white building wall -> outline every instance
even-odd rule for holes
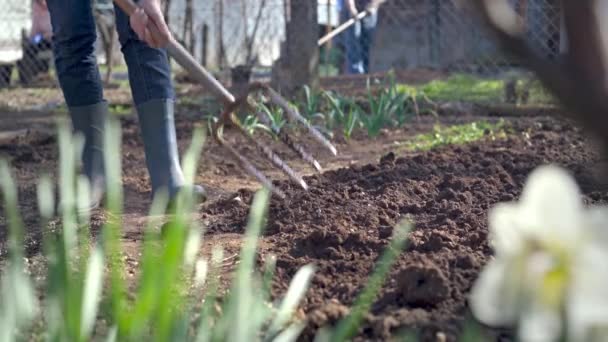
[[[203,1],[193,0],[193,26],[196,36],[195,57],[201,61],[202,28],[205,23],[208,27],[207,60],[209,68],[218,67],[218,49],[220,1],[223,1],[223,35],[226,58],[230,67],[243,63],[246,57],[245,38],[245,29],[250,35],[253,31],[257,15],[263,0],[225,0]],[[284,13],[289,0],[266,0],[262,13],[253,50],[258,57],[258,64],[264,66],[271,66],[279,56],[281,43],[285,38],[285,17]],[[318,6],[319,24],[324,25],[328,22],[333,26],[337,26],[339,18],[336,8],[336,0],[318,0]],[[181,37],[184,23],[186,0],[172,0],[170,12],[170,24],[174,33]],[[328,16],[328,3],[329,3],[331,11]],[[309,0],[294,0],[298,1],[311,1]]]

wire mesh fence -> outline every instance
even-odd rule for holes
[[[174,36],[205,66],[217,74],[234,74],[244,69],[248,77],[270,77],[280,59],[283,64],[283,71],[301,67],[296,58],[285,58],[288,50],[285,45],[295,46],[297,58],[299,47],[301,56],[317,63],[319,75],[337,77],[355,74],[363,75],[394,70],[407,71],[425,69],[487,77],[498,77],[518,68],[517,63],[499,50],[477,20],[466,8],[466,0],[382,0],[378,8],[340,33],[320,44],[319,40],[343,24],[374,1],[368,0],[318,0],[315,12],[307,22],[311,27],[290,27],[298,2],[293,0],[223,0],[205,1],[183,0],[164,0],[163,10]],[[42,0],[3,0],[0,4],[0,87],[18,87],[34,85],[39,78],[54,79],[49,15]],[[530,43],[548,58],[554,58],[566,50],[567,42],[563,35],[561,11],[557,0],[511,0],[512,5],[525,21]],[[115,67],[123,63],[116,33],[111,0],[91,0],[98,31],[97,55],[99,63],[103,65],[107,82],[124,68]],[[312,49],[318,49],[316,54],[306,53]]]

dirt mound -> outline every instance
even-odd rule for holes
[[[390,240],[394,225],[403,218],[410,218],[417,224],[410,236],[407,250],[399,257],[359,332],[359,340],[385,340],[406,328],[420,331],[424,340],[435,341],[439,331],[453,341],[467,312],[466,297],[475,278],[492,253],[487,243],[487,209],[497,202],[517,199],[528,173],[539,165],[551,162],[561,164],[573,172],[585,189],[586,199],[591,203],[608,202],[608,190],[598,191],[587,168],[596,158],[573,124],[555,120],[535,118],[507,120],[513,124],[508,139],[476,143],[461,147],[451,146],[433,151],[414,154],[396,151],[385,155],[375,164],[345,168],[306,178],[311,190],[304,192],[286,182],[277,182],[287,195],[287,201],[272,200],[261,253],[277,255],[277,279],[273,290],[276,295],[283,294],[297,269],[308,263],[316,264],[317,271],[311,288],[303,304],[310,323],[303,340],[309,340],[318,327],[335,322],[346,315]],[[202,216],[208,227],[208,243],[221,242],[236,251],[245,222],[253,195],[245,190],[226,195],[241,187],[256,188],[231,161],[226,160],[225,151],[210,141],[197,180],[213,189],[214,202],[204,206]],[[19,134],[0,144],[0,154],[11,162],[18,187],[20,206],[27,231],[26,250],[29,256],[40,252],[41,233],[38,219],[36,184],[41,172],[56,175],[57,148],[54,134],[32,132],[24,135]],[[123,122],[123,182],[125,191],[124,232],[125,252],[135,258],[140,252],[142,232],[150,202],[148,179],[141,141],[136,121],[127,118]],[[434,123],[429,121],[418,126],[412,122],[410,131],[379,137],[375,140],[360,140],[339,146],[343,154],[338,166],[369,160],[394,142],[411,136],[412,132],[428,131]],[[176,122],[181,152],[189,145],[192,123],[190,118],[182,117]],[[6,223],[0,202],[0,257],[6,255]],[[455,116],[440,118],[444,124],[474,119]],[[11,120],[4,120],[5,132],[20,128]],[[93,226],[98,227],[105,221],[103,215],[95,214]],[[228,137],[248,156],[247,144],[238,145],[234,135]],[[36,123],[39,118],[32,114],[31,121]],[[324,158],[323,165],[333,161]]]
[[[307,337],[319,326],[332,323],[344,315],[366,282],[380,255],[388,244],[395,224],[407,216],[415,222],[415,229],[411,234],[407,251],[401,254],[360,332],[360,339],[384,339],[404,328],[420,329],[424,340],[434,340],[438,331],[453,340],[461,328],[460,324],[466,313],[466,296],[481,267],[492,253],[487,241],[487,210],[497,202],[514,200],[519,196],[526,177],[535,167],[550,162],[565,166],[580,178],[587,175],[586,168],[596,157],[586,146],[579,132],[570,124],[548,119],[539,121],[524,121],[512,127],[513,133],[506,139],[459,147],[452,146],[399,159],[392,153],[382,157],[379,164],[342,169],[307,178],[310,189],[307,193],[285,183],[279,183],[288,196],[286,201],[273,199],[270,206],[266,238],[268,248],[262,252],[277,254],[277,273],[276,294],[283,293],[298,268],[311,262],[317,266],[317,273],[304,304],[311,321]],[[220,220],[210,220],[210,232],[243,229],[252,195],[247,191],[242,191],[229,198],[209,206],[210,213],[222,213]],[[607,201],[608,193],[595,191],[587,194],[595,201]]]

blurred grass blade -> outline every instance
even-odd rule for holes
[[[272,283],[276,268],[276,256],[270,255],[266,258],[264,274],[262,280],[262,298],[265,302],[270,300]]]
[[[334,332],[331,341],[345,341],[351,338],[357,331],[366,312],[368,312],[383,284],[393,264],[401,252],[405,247],[408,235],[413,226],[408,222],[404,221],[397,226],[392,240],[387,250],[385,251],[368,281],[366,286],[356,300],[350,314],[339,323]]]
[[[120,123],[116,118],[109,118],[105,124],[104,135],[104,152],[105,170],[107,179],[106,200],[106,208],[110,216],[103,228],[103,240],[105,249],[105,253],[110,271],[110,287],[113,323],[117,324],[118,334],[126,330],[129,324],[127,305],[125,298],[126,288],[125,282],[123,276],[125,268],[123,263],[122,254],[122,249],[120,245],[122,213],[123,202],[122,197],[122,177],[121,152],[122,137]]]
[[[78,256],[81,261],[81,269],[86,269],[86,262],[89,258],[90,244],[90,218],[91,212],[89,206],[91,202],[90,189],[90,185],[88,179],[84,176],[78,176],[77,191],[76,195],[77,199],[78,219],[79,223],[78,228],[78,235],[79,239],[78,243],[80,247]]]
[[[46,174],[40,177],[37,187],[37,199],[39,211],[42,218],[46,223],[53,217],[55,208],[55,200],[53,192],[53,183],[50,176]],[[43,228],[47,227],[43,224]]]
[[[276,315],[276,316],[270,326],[269,335],[272,336],[277,333],[287,325],[293,317],[294,314],[300,302],[305,295],[308,289],[315,270],[312,265],[306,265],[298,270],[291,282],[287,292]]]
[[[201,258],[196,263],[195,268],[194,285],[195,287],[200,289],[201,288],[205,285],[207,279],[209,268],[207,261]]]
[[[78,242],[79,236],[77,210],[79,206],[77,190],[77,178],[76,173],[84,144],[84,138],[81,134],[76,135],[72,134],[71,126],[67,120],[58,120],[58,126],[60,163],[59,170],[59,178],[61,201],[61,242],[57,244],[55,250],[58,261],[54,270],[51,295],[57,298],[60,304],[61,313],[63,317],[61,328],[61,334],[67,339],[77,339],[81,336],[82,285],[82,274],[72,268],[72,261],[81,260],[83,265],[86,264],[87,256],[81,254],[84,249],[79,249]],[[83,233],[88,235],[88,230]]]
[[[184,265],[187,269],[191,269],[194,265],[198,253],[201,245],[202,237],[201,239],[202,230],[199,226],[192,222],[191,227],[186,227],[188,230],[188,235],[185,242],[183,261]]]
[[[14,333],[16,328],[22,327],[30,322],[36,314],[36,298],[31,280],[26,275],[22,248],[24,240],[23,237],[23,225],[18,208],[17,188],[16,187],[9,169],[8,163],[4,160],[0,160],[0,185],[4,199],[4,208],[9,230],[9,264],[7,274],[4,274],[1,279],[0,310],[0,328],[7,329],[5,332],[11,340],[13,338],[10,333]]]
[[[117,341],[118,329],[116,326],[112,326],[114,327],[111,327],[106,338],[106,342],[115,342]]]
[[[122,173],[121,150],[122,138],[120,122],[116,118],[111,118],[106,123],[104,134],[104,152],[105,168],[107,180],[107,203],[106,208],[114,215],[121,215],[123,203],[122,194]]]
[[[11,264],[8,269],[7,274],[4,274],[1,283],[0,306],[0,329],[1,327],[0,336],[6,341],[16,340],[14,334],[17,333],[17,329],[28,325],[35,316],[37,304],[33,286],[30,279],[23,273],[23,268],[18,265]]]
[[[245,235],[245,239],[241,251],[241,262],[239,266],[237,276],[244,276],[250,273],[254,268],[255,252],[256,254],[258,240],[263,230],[264,222],[268,208],[270,193],[268,189],[262,189],[255,194],[248,220],[247,231]]]
[[[205,130],[201,128],[196,128],[193,132],[192,141],[190,146],[184,155],[183,160],[183,170],[185,182],[189,185],[194,184],[199,157],[203,149],[206,138]]]
[[[130,325],[127,330],[129,335],[137,336],[141,334],[146,324],[150,319],[151,314],[155,308],[158,297],[158,283],[157,279],[162,276],[159,272],[161,235],[157,228],[162,224],[163,217],[162,216],[168,203],[168,196],[166,191],[160,191],[155,194],[149,213],[149,218],[144,233],[144,238],[142,255],[141,260],[141,273],[135,302],[131,314]]]
[[[103,286],[104,262],[103,253],[100,247],[96,247],[88,260],[88,265],[84,282],[83,298],[81,316],[81,326],[80,330],[81,334],[81,339],[86,340],[88,339],[93,329],[97,315],[98,307],[102,292]]]
[[[208,342],[213,335],[212,331],[215,323],[215,304],[219,282],[220,271],[224,257],[224,250],[220,247],[214,247],[211,257],[211,269],[207,284],[207,289],[201,310],[201,316],[196,339],[197,342]]]
[[[160,258],[155,270],[160,276],[156,277],[157,284],[153,285],[159,288],[157,296],[157,305],[154,311],[154,318],[153,327],[156,340],[161,341],[167,340],[171,338],[173,328],[177,322],[178,310],[184,303],[184,297],[179,294],[184,285],[183,272],[184,251],[188,234],[188,228],[185,224],[182,212],[178,210],[170,219],[164,228],[164,233],[162,237]]]
[[[65,120],[58,120],[58,137],[60,161],[59,170],[59,179],[61,200],[62,228],[62,236],[64,241],[66,260],[73,260],[77,240],[76,205],[75,190],[76,168],[77,152],[75,146],[80,145],[76,143],[83,141],[72,135],[69,123]]]
[[[295,323],[290,326],[279,334],[274,340],[273,338],[273,342],[288,342],[297,341],[300,335],[306,326],[306,324],[304,323]]]
[[[243,341],[249,339],[254,332],[252,318],[250,314],[254,304],[253,292],[252,287],[253,283],[252,274],[254,270],[255,255],[257,248],[258,239],[262,232],[268,206],[270,195],[269,189],[262,189],[255,194],[251,208],[246,232],[241,252],[241,262],[237,270],[235,282],[232,290],[230,303],[228,309],[228,314],[234,314],[233,328],[229,330],[228,338],[235,341]]]
[[[76,196],[77,200],[77,207],[79,219],[80,224],[84,226],[88,225],[90,220],[90,214],[91,212],[89,206],[91,202],[91,189],[90,184],[86,176],[82,175],[77,178]]]
[[[43,245],[44,254],[48,257],[52,251],[52,233],[49,228],[49,223],[55,213],[55,202],[53,190],[53,183],[49,175],[46,174],[41,177],[37,186],[37,201],[41,219],[41,226]]]
[[[194,129],[191,143],[182,159],[182,169],[183,169],[185,185],[176,197],[175,215],[175,219],[183,224],[188,225],[191,220],[190,216],[194,210],[195,202],[194,194],[191,190],[195,180],[199,157],[203,149],[205,138],[205,131],[201,127]],[[190,253],[187,253],[188,264],[192,265],[196,258]],[[195,242],[196,239],[192,240],[193,236],[192,235],[188,241]],[[198,234],[198,240],[200,243],[200,234]],[[198,246],[194,246],[198,251]]]
[[[215,309],[221,266],[224,257],[224,253],[222,247],[215,247],[212,252],[212,256],[211,269],[208,277],[206,292],[201,310],[200,321],[196,341],[199,342],[207,342],[211,340],[211,336],[213,336],[213,329],[216,316]]]
[[[9,166],[6,160],[2,159],[0,162],[0,184],[4,200],[4,208],[9,230],[9,258],[12,263],[16,263],[20,265],[23,263],[22,257],[23,255],[22,248],[24,239],[23,232],[23,223],[19,213],[18,205],[17,190],[11,174]]]
[[[331,342],[332,334],[331,330],[329,328],[325,327],[321,327],[317,332],[314,339],[314,342]]]
[[[473,342],[480,341],[484,340],[484,336],[480,325],[472,316],[468,316],[464,323],[463,333],[458,337],[458,342]]]

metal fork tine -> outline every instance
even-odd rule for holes
[[[258,181],[271,190],[282,199],[286,198],[285,194],[273,186],[272,182],[247,159],[231,146],[226,143],[221,136],[221,127],[228,122],[232,123],[238,130],[244,136],[276,167],[282,170],[291,180],[307,190],[308,186],[301,176],[286,163],[269,147],[257,139],[243,128],[240,121],[234,113],[237,108],[244,106],[249,110],[253,110],[260,121],[271,128],[281,141],[294,151],[305,161],[311,165],[318,171],[322,171],[320,164],[304,147],[293,140],[287,133],[276,127],[272,126],[270,120],[258,110],[256,102],[250,99],[249,95],[255,91],[259,91],[268,97],[272,103],[279,106],[285,111],[287,118],[290,122],[298,122],[306,126],[313,138],[330,150],[332,154],[337,155],[337,150],[322,134],[308,123],[296,110],[291,107],[287,101],[271,88],[261,83],[252,83],[247,91],[247,95],[233,102],[227,104],[218,122],[214,127],[214,136],[221,146],[225,147],[247,172],[255,177]]]
[[[313,127],[292,107],[289,104],[286,100],[275,91],[271,88],[263,84],[259,83],[255,83],[252,85],[253,89],[259,89],[267,93],[270,98],[272,102],[278,105],[284,109],[289,119],[293,121],[297,121],[307,127],[308,131],[316,140],[327,148],[334,156],[337,155],[337,149],[320,132]]]
[[[318,172],[322,172],[322,168],[319,162],[309,153],[306,150],[303,146],[299,144],[295,141],[286,133],[279,128],[272,126],[270,121],[264,114],[259,111],[255,110],[255,104],[248,100],[248,105],[253,109],[256,115],[264,125],[268,126],[278,138],[292,150],[296,152],[301,158],[315,168]]]
[[[283,171],[291,180],[295,182],[299,185],[305,190],[307,190],[308,186],[304,180],[270,148],[261,142],[257,140],[242,127],[238,121],[238,120],[233,117],[232,116],[231,120],[235,125],[240,132],[252,143],[256,146],[258,150],[262,152],[266,158],[270,160],[275,166]]]
[[[278,196],[282,199],[286,199],[286,195],[280,190],[275,187],[269,179],[264,176],[248,159],[243,156],[232,147],[224,141],[221,137],[216,134],[215,137],[218,142],[222,146],[240,163],[242,168],[247,172],[252,175],[264,186],[269,189]]]

